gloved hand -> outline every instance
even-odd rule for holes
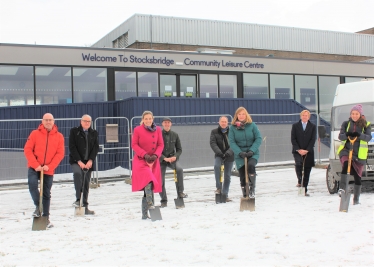
[[[247,152],[246,155],[248,158],[252,157],[254,154],[254,152],[250,150],[250,151]]]
[[[350,135],[353,137],[360,137],[361,133],[357,132],[354,132]]]
[[[152,154],[154,155],[150,156],[150,158],[149,158],[151,162],[153,162],[158,158],[156,154]]]
[[[230,153],[227,152],[224,154],[225,158],[229,158],[231,156]]]
[[[147,153],[144,157],[145,161],[148,163],[153,163],[157,157],[156,155],[152,155],[152,156],[148,154]]]
[[[353,137],[353,133],[351,132],[345,132],[345,135],[348,137]]]
[[[245,158],[247,154],[245,153],[247,152],[240,152],[239,155],[241,158]]]
[[[222,152],[218,152],[217,155],[219,157],[224,158],[224,154]]]
[[[145,153],[144,158],[148,163],[149,161],[151,156],[149,154],[146,154]]]

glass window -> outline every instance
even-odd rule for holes
[[[12,66],[2,65],[0,68],[0,106],[32,105],[34,105],[34,89],[33,70],[33,66]]]
[[[161,74],[160,77],[160,96],[163,97],[175,97],[177,96],[176,87],[176,76],[174,75],[169,75]]]
[[[57,104],[72,103],[72,97],[71,74],[71,67],[55,67],[35,66],[36,94],[36,104]]]
[[[237,76],[235,75],[219,75],[219,84],[220,94],[220,98],[236,98],[237,96]]]
[[[294,99],[303,105],[312,112],[316,112],[318,103],[317,102],[317,96],[316,98],[317,92],[316,93],[317,83],[317,77],[315,76],[297,75],[295,75],[295,85],[296,99]]]
[[[363,80],[361,79],[365,79],[361,77],[345,77],[345,83],[358,82]]]
[[[200,74],[200,98],[218,98],[218,82],[217,75],[213,74]]]
[[[243,85],[244,93],[244,98],[257,99],[265,99],[269,98],[268,93],[268,74],[250,74],[246,73],[244,74],[243,75],[243,79],[244,87]]]
[[[286,75],[270,74],[270,98],[275,99],[294,99],[294,95],[293,91],[294,91],[293,79],[293,75]]]
[[[334,77],[320,76],[319,79],[319,98],[320,108],[319,113],[321,117],[325,120],[330,122],[331,110],[335,94],[336,88],[340,83],[340,77]]]
[[[152,72],[138,72],[138,96],[141,97],[158,97],[158,73]]]
[[[136,97],[136,72],[115,71],[115,100],[120,100],[132,97]]]
[[[91,102],[99,102],[107,100],[107,68],[73,68],[73,85],[74,99],[74,103]],[[68,72],[66,75],[70,75]]]
[[[181,75],[180,78],[180,96],[183,97],[196,97],[196,76],[194,75]]]

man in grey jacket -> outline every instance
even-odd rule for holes
[[[186,198],[187,194],[183,193],[184,189],[183,180],[183,170],[179,163],[179,158],[182,153],[182,148],[181,143],[179,137],[177,133],[171,130],[172,122],[170,118],[164,117],[162,122],[163,130],[162,132],[164,144],[164,149],[160,158],[160,162],[162,178],[162,192],[160,193],[161,201],[161,208],[167,207],[167,196],[165,186],[165,178],[166,168],[168,167],[176,171],[177,180],[176,184],[176,188],[177,192],[179,198]]]

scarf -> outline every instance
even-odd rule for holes
[[[245,127],[246,122],[245,124],[245,122],[237,121],[235,123],[236,128],[239,129],[244,129]]]
[[[151,126],[147,126],[144,124],[143,124],[145,128],[146,129],[151,132],[155,132],[157,127],[156,128],[156,124],[153,122]]]
[[[223,128],[220,127],[222,133],[226,133],[227,132],[229,127]]]

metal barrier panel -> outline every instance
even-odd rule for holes
[[[130,165],[130,133],[129,120],[125,117],[97,117],[94,122],[94,129],[98,131],[99,141],[99,152],[96,158],[96,172],[94,172],[93,180],[97,185],[99,182],[99,169],[101,177],[109,177],[125,175],[130,175],[131,166]],[[110,139],[107,135],[107,127],[113,128],[110,131],[117,130],[116,134],[118,135],[114,139],[111,131]]]
[[[218,121],[221,116],[227,116],[230,122],[233,117],[229,114],[217,114],[213,115],[200,115],[178,116],[167,116],[172,119],[172,126],[171,130],[177,132],[180,138],[182,147],[182,154],[180,158],[180,162],[183,168],[204,168],[212,166],[212,162],[214,161],[214,157],[213,152],[210,146],[210,134],[212,129],[218,127]],[[131,129],[133,129],[140,124],[141,116],[131,118]],[[162,118],[166,116],[154,116],[154,121],[156,125],[162,128]]]
[[[283,163],[287,161],[293,161],[291,138],[291,133],[292,125],[300,120],[300,113],[294,114],[251,114],[252,120],[255,122],[260,119],[262,123],[256,123],[261,133],[262,139],[262,143],[260,147],[260,154],[259,163],[265,164]],[[328,159],[329,151],[329,146],[323,143],[321,143],[318,137],[318,126],[320,122],[318,114],[311,113],[310,121],[316,125],[316,141],[314,145],[314,155],[316,163],[320,163],[322,159]]]
[[[25,120],[0,120],[0,180],[27,179],[27,162],[23,152],[26,141],[28,137],[33,130],[37,129],[41,122],[41,119],[29,119]],[[65,143],[65,157],[56,169],[54,174],[67,173],[71,173],[71,168],[69,162],[69,155],[68,140],[71,128],[74,127],[79,126],[81,118],[66,118],[62,119],[55,119],[55,124],[58,128],[58,131],[63,134]]]

